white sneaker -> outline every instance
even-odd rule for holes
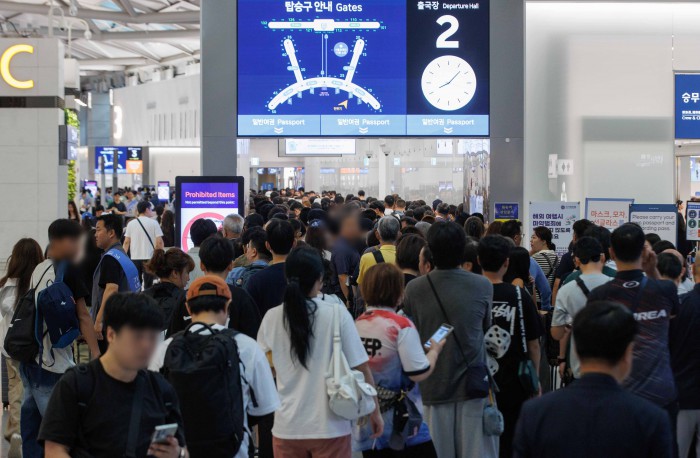
[[[10,458],[22,458],[22,439],[20,434],[14,433],[11,437],[10,441],[10,445],[7,457]]]

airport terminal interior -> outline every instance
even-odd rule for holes
[[[700,0],[0,0],[0,388],[2,403],[1,458],[497,458],[700,458],[700,150]]]

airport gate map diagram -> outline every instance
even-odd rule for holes
[[[479,22],[488,32],[488,3],[438,2],[415,2],[403,0],[311,1],[277,0],[238,0],[238,132],[240,136],[434,136],[443,135],[488,136],[488,33],[474,49],[486,49],[485,57],[474,59],[464,55],[467,49],[465,35],[469,20]]]

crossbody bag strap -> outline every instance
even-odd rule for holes
[[[525,357],[528,357],[527,345],[526,340],[525,330],[523,309],[522,296],[521,289],[516,286],[516,291],[518,302],[518,306],[520,318],[520,324],[522,341],[523,349]]]
[[[430,286],[435,297],[439,307],[444,315],[446,322],[452,326],[454,326],[450,320],[440,298],[436,289],[430,277],[429,273],[426,277]],[[469,367],[479,358],[478,354],[471,362],[467,359],[460,341],[458,337],[456,332],[453,332],[452,335],[464,360],[467,364],[467,367]]]
[[[136,219],[136,220],[143,230],[149,241],[152,247],[155,249],[155,246],[151,237],[145,227],[140,220],[138,216]]]
[[[129,425],[125,454],[125,458],[137,458],[136,451],[141,421],[141,417],[143,402],[145,387],[145,382],[144,378],[148,375],[138,372],[136,380],[136,391],[132,403],[132,407]]]
[[[341,372],[341,358],[341,345],[340,326],[339,305],[335,304],[334,306],[333,327],[333,375],[336,380],[337,381],[340,376]]]

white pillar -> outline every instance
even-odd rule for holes
[[[64,124],[63,100],[64,94],[63,45],[57,38],[45,39],[0,39],[0,54],[13,50],[22,49],[10,60],[9,73],[0,74],[0,148],[3,164],[0,168],[0,229],[0,259],[6,259],[16,241],[24,237],[35,238],[43,247],[48,243],[47,226],[58,217],[67,217],[67,166],[59,166],[59,126]]]

